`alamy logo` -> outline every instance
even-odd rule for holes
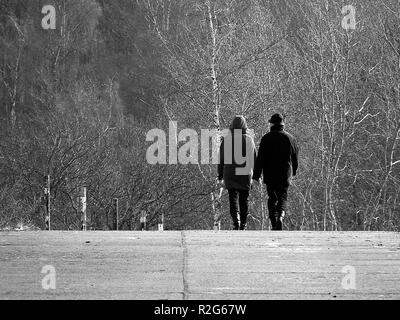
[[[43,29],[47,30],[52,29],[50,30],[55,30],[56,28],[56,11],[54,6],[50,5],[47,5],[42,8],[42,14],[46,15],[43,17],[42,22],[41,24]]]
[[[345,15],[342,20],[342,27],[347,31],[351,29],[354,30],[356,29],[356,11],[354,7],[355,6],[349,5],[342,7],[342,14]]]
[[[202,129],[200,135],[193,129],[184,129],[178,132],[177,126],[177,122],[171,121],[169,124],[169,130],[168,134],[164,131],[160,129],[153,129],[148,132],[146,136],[146,142],[154,142],[147,150],[146,159],[149,164],[197,164],[220,164],[220,146],[221,137],[223,137],[223,155],[221,155],[224,164],[235,164],[239,166],[236,169],[236,175],[246,175],[250,173],[254,165],[254,152],[255,148],[252,136],[254,136],[253,132],[249,129],[249,134],[243,134],[243,129],[225,130],[219,133],[216,129]]]
[[[55,267],[51,265],[47,265],[42,268],[41,273],[45,275],[42,280],[42,288],[45,290],[55,290],[56,288],[56,274]]]
[[[345,290],[355,290],[356,288],[356,271],[355,267],[351,266],[346,266],[342,268],[342,273],[344,273],[346,274],[344,278],[342,280],[342,288]]]

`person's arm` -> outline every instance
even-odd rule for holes
[[[298,167],[298,155],[299,151],[295,140],[293,138],[292,145],[292,152],[291,157],[293,176],[296,176]]]
[[[223,176],[224,162],[224,140],[223,138],[220,146],[219,155],[218,173],[218,180],[221,181],[223,180]]]
[[[266,139],[262,138],[259,149],[258,154],[256,158],[254,171],[253,180],[259,181],[260,178],[263,170],[263,166],[265,159],[265,140]]]

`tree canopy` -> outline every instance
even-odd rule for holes
[[[236,114],[244,115],[255,134],[256,144],[268,130],[268,117],[275,112],[285,113],[287,129],[298,141],[300,149],[300,169],[290,191],[290,210],[287,221],[290,230],[400,230],[400,3],[395,0],[356,0],[349,3],[345,0],[118,0],[53,0],[57,28],[44,30],[41,23],[44,16],[42,9],[48,1],[0,0],[0,228],[23,222],[44,228],[43,205],[44,176],[51,175],[52,223],[56,229],[80,229],[79,191],[84,185],[88,190],[88,220],[92,229],[111,229],[112,199],[119,198],[120,229],[138,229],[141,211],[147,211],[149,226],[155,226],[164,215],[166,229],[211,229],[213,224],[211,192],[215,190],[216,166],[212,164],[184,165],[152,165],[146,162],[147,132],[155,127],[167,131],[171,121],[176,121],[179,129],[225,129]],[[249,229],[266,228],[265,191],[255,188],[251,194]],[[343,21],[348,13],[344,8],[350,4],[355,10],[355,28],[343,28]],[[229,225],[228,203],[223,197],[224,225]]]

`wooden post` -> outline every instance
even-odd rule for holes
[[[141,231],[146,231],[147,229],[147,214],[145,210],[142,210],[141,212],[140,223],[140,227]]]
[[[161,218],[161,223],[158,224],[158,231],[164,231],[164,213],[162,213]]]
[[[222,199],[223,187],[220,187],[219,191],[216,195],[213,191],[211,194],[212,201],[212,205],[214,216],[214,225],[213,229],[220,232],[221,228],[222,208]]]
[[[82,231],[86,231],[87,229],[87,217],[86,213],[87,203],[87,189],[86,187],[82,187],[80,191],[80,195],[79,199],[81,218],[81,229]]]
[[[51,213],[50,202],[50,179],[50,175],[49,175],[45,177],[45,186],[44,190],[45,202],[45,215],[46,213],[45,220],[45,229],[49,231],[51,230],[51,216],[50,211]]]
[[[114,230],[118,231],[119,227],[118,228],[119,220],[119,214],[118,209],[119,211],[118,204],[118,200],[119,199],[115,198],[113,200],[113,230]]]

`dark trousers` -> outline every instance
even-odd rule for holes
[[[268,206],[269,216],[273,230],[282,230],[283,219],[284,215],[287,209],[288,189],[289,186],[285,184],[267,184],[268,202]]]
[[[234,228],[239,230],[239,228],[243,230],[246,226],[249,204],[248,206],[249,190],[242,190],[228,189],[229,196],[230,208],[230,212],[233,222]]]

